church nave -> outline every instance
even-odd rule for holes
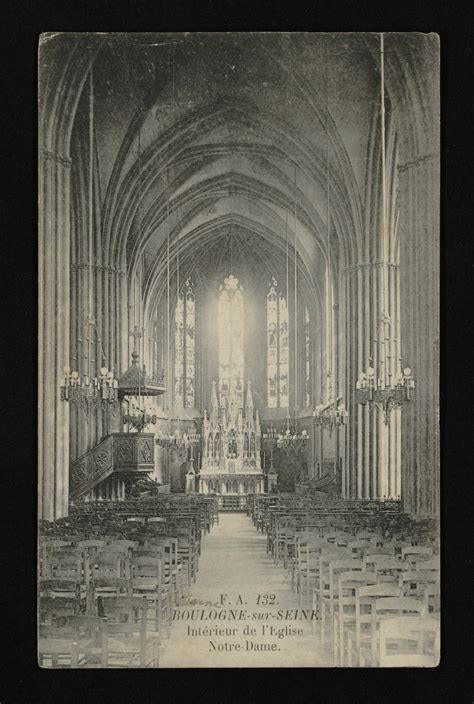
[[[311,618],[295,620],[293,616],[311,616],[311,609],[305,609],[302,615],[298,597],[292,592],[290,574],[274,563],[272,556],[266,552],[266,537],[257,531],[248,515],[230,512],[220,514],[219,521],[210,534],[203,538],[200,568],[196,581],[189,588],[182,602],[174,609],[177,613],[169,640],[164,640],[160,666],[199,667],[289,667],[293,663],[299,667],[329,666],[328,652],[319,648],[319,636],[313,632]],[[205,628],[238,628],[232,635],[213,636],[206,634],[188,637],[188,629]],[[230,620],[211,618],[217,609],[229,612]],[[276,635],[276,630],[284,631],[286,627],[299,632],[294,635]],[[269,595],[275,595],[275,603],[257,604],[259,594],[261,603]],[[255,628],[257,638],[243,634],[246,626],[250,629]],[[277,647],[279,650],[255,650],[263,645]],[[221,594],[226,595],[226,605],[221,604]],[[226,650],[219,650],[227,643],[231,646]],[[230,649],[235,644],[240,645],[240,650]],[[195,620],[191,619],[191,610],[195,610]],[[266,626],[265,634],[262,633],[262,625]],[[186,620],[180,618],[184,612]]]
[[[42,667],[221,667],[437,665],[439,657],[440,571],[439,346],[439,45],[436,35],[417,33],[317,33],[293,32],[139,34],[57,32],[40,43],[39,118],[39,259],[38,540],[39,660]],[[202,618],[190,619],[188,611],[201,607]]]

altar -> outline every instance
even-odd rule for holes
[[[216,383],[212,384],[210,413],[204,412],[202,432],[202,465],[196,476],[196,490],[201,494],[240,495],[265,493],[265,478],[261,465],[261,428],[258,411],[254,407],[250,381],[249,380],[244,402],[242,392],[237,389],[228,396],[221,396],[221,401],[217,398]]]

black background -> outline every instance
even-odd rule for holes
[[[0,704],[31,702],[157,702],[258,702],[263,701],[312,702],[456,702],[474,702],[472,667],[474,612],[471,547],[474,467],[472,448],[473,346],[474,223],[473,212],[473,40],[474,12],[472,2],[436,3],[333,2],[288,3],[286,7],[260,1],[182,2],[54,2],[35,4],[9,1],[2,6],[0,75],[2,83],[0,95],[1,142],[0,239],[2,329],[4,384],[1,390],[2,436],[0,514],[0,554],[2,558],[0,630]],[[442,664],[434,670],[394,670],[302,669],[256,670],[54,671],[40,670],[36,663],[36,591],[37,337],[37,44],[41,31],[254,31],[415,31],[438,32],[441,43],[442,118],[441,364],[443,592],[442,617]]]

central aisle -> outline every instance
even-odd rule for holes
[[[163,641],[159,667],[247,667],[304,666],[321,667],[329,664],[318,646],[319,637],[312,634],[311,620],[300,619],[303,614],[291,589],[290,574],[280,565],[275,567],[272,557],[266,553],[266,537],[256,531],[250,518],[240,513],[219,514],[219,522],[202,541],[202,551],[196,583],[190,587],[186,596],[175,610],[171,637]],[[293,634],[299,628],[302,632]]]

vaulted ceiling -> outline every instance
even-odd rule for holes
[[[93,64],[93,84],[97,198],[100,205],[101,249],[107,262],[133,272],[142,254],[145,264],[144,289],[149,305],[159,297],[168,235],[174,253],[178,237],[184,274],[214,266],[232,231],[238,244],[253,243],[248,254],[267,271],[284,266],[286,241],[297,242],[303,279],[317,293],[327,254],[328,214],[332,232],[332,257],[344,264],[356,258],[367,225],[364,213],[379,113],[379,79],[376,35],[257,34],[250,37],[244,34],[178,35],[108,35]],[[90,95],[84,90],[76,119],[77,143],[85,144]]]

